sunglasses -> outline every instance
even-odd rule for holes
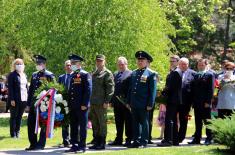
[[[226,68],[226,70],[235,70],[232,68]]]

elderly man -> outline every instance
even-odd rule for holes
[[[68,150],[65,151],[67,152],[85,152],[86,150],[87,125],[88,119],[88,109],[90,101],[90,98],[92,90],[92,84],[91,77],[89,73],[82,69],[82,63],[80,63],[84,60],[81,56],[73,54],[69,56],[69,58],[71,62],[71,68],[73,72],[71,76],[69,87],[68,95],[69,97],[68,101],[69,109],[70,120],[71,134],[71,139],[72,147]],[[79,140],[78,138],[79,135]]]
[[[153,61],[152,57],[146,52],[144,51],[137,51],[135,55],[137,62],[138,69],[132,72],[130,82],[128,101],[129,108],[131,109],[133,117],[133,139],[134,141],[130,147],[131,148],[146,147],[148,142],[149,137],[149,133],[148,116],[149,112],[153,107],[155,101],[156,95],[156,73],[148,68],[148,63]]]
[[[183,58],[180,59],[180,63],[182,72],[182,104],[180,104],[178,109],[180,125],[179,130],[179,142],[181,143],[185,138],[187,129],[188,117],[191,108],[192,102],[192,90],[191,85],[194,78],[194,75],[197,73],[189,68],[189,61],[188,59],[183,57]]]
[[[132,118],[131,113],[129,109],[127,109],[126,104],[125,98],[127,97],[128,84],[128,79],[131,75],[132,71],[128,69],[128,65],[127,60],[125,57],[119,57],[117,61],[117,65],[118,71],[114,73],[115,90],[111,102],[114,108],[114,112],[116,128],[116,136],[115,140],[111,143],[108,145],[122,145],[123,139],[123,137],[124,125],[125,127],[126,142],[123,146],[128,146],[131,144],[132,136]]]
[[[206,59],[199,59],[197,63],[198,73],[194,75],[194,79],[192,84],[193,98],[193,105],[195,117],[195,123],[196,129],[195,133],[194,138],[189,144],[200,144],[200,142],[202,134],[202,129],[203,121],[206,125],[208,123],[207,120],[212,118],[211,117],[211,104],[213,95],[214,87],[214,77],[212,73],[206,70],[207,63]],[[207,128],[206,129],[206,133],[207,137],[205,141],[206,146],[207,145],[211,144],[212,136],[211,130]]]
[[[171,71],[169,75],[167,76],[166,83],[164,91],[166,98],[166,112],[165,125],[164,138],[160,144],[157,145],[162,147],[166,146],[171,146],[173,145],[178,146],[179,144],[178,139],[178,135],[177,116],[177,112],[180,104],[182,104],[182,78],[183,72],[187,69],[185,66],[185,58],[183,58],[179,60],[179,66],[175,70]]]
[[[93,147],[92,145],[89,149],[93,149],[100,150],[105,149],[106,140],[107,132],[107,109],[108,107],[114,92],[114,84],[113,75],[105,66],[105,56],[103,55],[97,55],[96,58],[96,70],[92,75],[92,84],[93,86],[91,99],[90,116],[92,124],[94,143]]]
[[[59,83],[64,85],[67,91],[69,90],[70,84],[71,76],[73,72],[71,68],[71,62],[72,61],[69,60],[65,61],[65,63],[64,68],[66,73],[59,76],[58,81]],[[62,136],[63,140],[62,145],[59,146],[62,147],[68,147],[70,143],[69,129],[69,125],[67,126],[63,126],[62,129]]]

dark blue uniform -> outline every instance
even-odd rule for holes
[[[92,83],[90,74],[85,71],[81,69],[76,71],[72,74],[69,91],[69,102],[68,100],[70,113],[70,118],[71,136],[72,150],[76,151],[77,150],[82,150],[84,151],[86,147],[87,127],[88,117],[88,107],[90,102],[90,98],[92,89]],[[86,106],[87,108],[86,110],[81,110],[81,106]],[[78,141],[78,134],[80,135],[80,141]],[[79,127],[80,129],[80,133],[78,133],[78,129]]]
[[[70,82],[72,74],[63,74],[59,76],[58,81],[59,83],[64,85],[67,91],[68,89],[69,91],[70,83]],[[64,146],[65,146],[69,145],[70,141],[69,143],[69,125],[67,126],[63,126],[62,129],[62,134],[63,142]]]
[[[146,146],[148,142],[149,130],[148,119],[148,115],[147,106],[153,107],[155,101],[156,95],[156,73],[148,68],[143,68],[145,69],[138,69],[132,72],[131,78],[130,81],[130,86],[128,98],[128,104],[129,102],[131,107],[133,118],[133,127],[134,141],[133,145],[141,145]]]
[[[40,132],[40,137],[38,142],[37,140],[37,134],[35,134],[35,128],[36,116],[34,104],[35,100],[34,94],[37,89],[42,85],[41,81],[45,80],[49,81],[53,81],[55,77],[54,76],[52,72],[45,70],[44,70],[37,72],[33,73],[29,89],[27,104],[30,108],[27,125],[28,125],[28,138],[30,143],[30,147],[33,148],[38,148],[40,149],[45,147],[46,141],[46,131],[42,130]]]
[[[193,104],[195,116],[195,120],[196,130],[194,140],[195,143],[200,143],[200,141],[202,134],[202,129],[203,121],[206,125],[207,123],[207,121],[206,120],[211,118],[211,108],[209,107],[205,107],[205,103],[211,105],[212,97],[213,97],[214,85],[214,78],[213,74],[209,72],[206,72],[202,74],[198,73],[194,76],[194,79],[192,84],[193,100]],[[206,140],[210,141],[212,139],[211,130],[210,130],[206,128],[206,132],[207,138]]]

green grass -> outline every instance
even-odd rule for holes
[[[138,151],[135,149],[130,149],[126,150],[116,151],[101,153],[99,154],[108,154],[106,155],[113,154],[144,154],[147,150],[147,154],[170,154],[174,155],[181,154],[220,154],[224,152],[219,151],[218,148],[221,149],[226,149],[224,146],[214,145],[211,146],[199,146],[183,147],[161,148],[154,148],[138,149]],[[22,149],[28,147],[29,144],[27,136],[27,127],[26,123],[27,117],[23,117],[22,125],[19,139],[14,139],[10,138],[9,131],[9,118],[0,118],[0,150],[13,149]],[[113,114],[112,110],[109,110],[108,117],[108,133],[107,142],[114,140],[116,132],[115,125],[113,119]],[[57,128],[59,129],[54,130],[54,137],[51,139],[47,139],[47,143],[46,145],[47,147],[56,146],[62,142],[61,129],[62,128]],[[158,138],[160,134],[160,130],[158,126],[157,128],[156,122],[157,112],[155,112],[154,119],[154,124],[152,134],[154,138]],[[190,120],[188,125],[187,136],[190,137],[194,132],[194,119]],[[92,137],[92,130],[88,129],[88,135],[87,142],[91,141]]]

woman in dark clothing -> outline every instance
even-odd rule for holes
[[[12,65],[13,71],[9,74],[8,79],[8,88],[10,107],[10,134],[12,138],[19,138],[20,127],[23,113],[26,106],[26,103],[28,95],[28,91],[27,80],[26,76],[24,72],[24,63],[22,59],[18,59],[14,60]]]

